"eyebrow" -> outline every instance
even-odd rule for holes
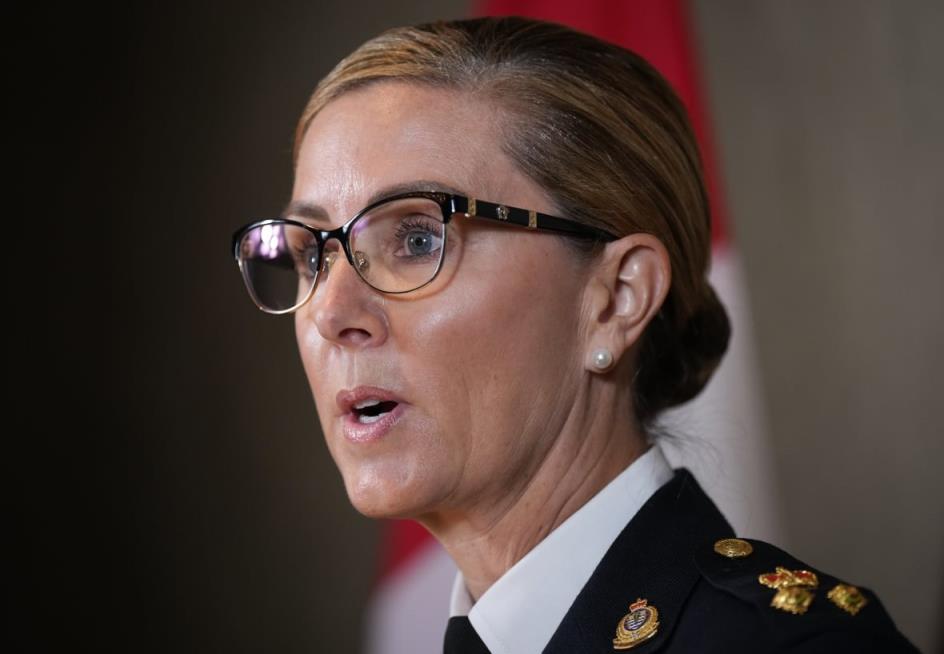
[[[444,192],[459,195],[465,195],[464,192],[438,181],[426,180],[417,180],[389,185],[378,190],[372,194],[364,206],[369,206],[387,197],[397,194],[418,191],[431,191]],[[314,221],[329,221],[330,217],[327,211],[320,205],[300,200],[290,201],[281,214],[284,217],[294,216]]]

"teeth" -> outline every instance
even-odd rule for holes
[[[375,399],[369,399],[362,401],[353,405],[353,409],[361,409],[379,404],[381,400]]]
[[[372,423],[378,421],[385,416],[387,412],[380,414],[376,416],[372,416],[362,415],[358,417],[358,421],[363,424],[367,424]]]

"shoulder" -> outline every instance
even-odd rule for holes
[[[763,646],[763,651],[801,653],[848,651],[863,652],[917,652],[898,630],[877,596],[868,588],[843,580],[811,566],[773,545],[759,540],[727,538],[697,549],[692,559],[701,577],[685,610],[690,619],[680,621],[678,637],[684,640],[706,630],[717,632],[721,640],[729,639],[736,650],[738,644],[752,642],[755,647]]]
[[[853,580],[841,579],[815,568],[776,547],[755,539],[735,539],[732,527],[686,469],[677,469],[672,479],[655,492],[624,527],[570,607],[544,651],[548,654],[610,651],[631,648],[634,654],[750,654],[889,653],[918,651],[900,633],[874,593]]]

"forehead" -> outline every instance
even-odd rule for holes
[[[525,183],[523,176],[502,152],[498,138],[498,111],[487,101],[477,100],[468,93],[395,82],[384,82],[346,93],[327,104],[311,122],[301,145],[296,166],[293,200],[319,205],[335,217],[347,217],[361,208],[377,189],[418,180],[437,180],[450,187],[482,197],[498,197],[516,183]]]

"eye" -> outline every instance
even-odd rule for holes
[[[400,222],[395,234],[397,245],[403,247],[395,252],[395,256],[403,258],[424,258],[437,255],[442,245],[442,223],[435,221],[423,216],[414,216],[405,218]]]
[[[430,254],[434,249],[435,244],[433,235],[428,232],[413,231],[406,235],[406,239],[404,244],[407,252],[413,256]]]
[[[307,241],[291,243],[292,258],[294,262],[296,270],[300,276],[310,279],[314,277],[317,272],[319,267],[317,242],[313,240]]]

